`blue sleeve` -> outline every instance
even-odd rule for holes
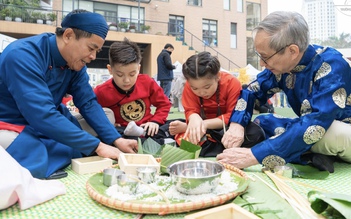
[[[266,70],[258,74],[258,75],[256,80],[249,84],[247,88],[242,90],[239,98],[231,116],[230,122],[240,123],[245,128],[251,120],[255,103],[255,101],[259,101],[262,104],[266,103],[269,98],[276,92],[280,90],[278,86],[277,82],[273,74],[270,71]]]
[[[91,127],[92,127],[104,143],[112,144],[114,140],[121,137],[114,126],[108,119],[105,114],[101,106],[98,102],[95,94],[92,88],[88,83],[89,79],[88,75],[86,72],[86,68],[83,68],[77,75],[73,77],[73,81],[70,92],[73,97],[73,101],[79,110],[80,113]],[[81,86],[87,84],[89,86]]]

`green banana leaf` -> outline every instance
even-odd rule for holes
[[[144,154],[142,145],[141,140],[142,139],[138,138],[138,154]]]
[[[296,219],[300,218],[299,216],[289,204],[287,201],[282,198],[265,184],[259,180],[251,181],[248,188],[246,192],[236,197],[233,202],[238,205],[249,211],[259,217],[265,219]]]
[[[328,193],[317,191],[311,191],[307,194],[308,198],[308,199],[311,203],[311,207],[316,213],[320,214],[324,212],[328,216],[332,217],[333,218],[351,218],[351,196],[342,194],[332,193]]]
[[[155,141],[151,138],[147,138],[142,145],[141,142],[140,138],[138,138],[138,154],[150,154],[154,156],[155,157],[160,157],[161,155],[161,153],[164,147],[164,145],[161,146],[158,142]]]
[[[327,171],[321,171],[316,168],[309,165],[305,165],[293,164],[290,163],[286,165],[289,166],[293,168],[293,177],[295,177],[307,179],[312,179],[321,180],[326,178],[329,176],[329,172]]]
[[[194,159],[199,157],[199,155],[201,151],[201,147],[197,145],[191,143],[183,139],[181,140],[180,149],[182,149],[189,152],[193,152],[194,154]]]
[[[250,180],[245,179],[241,177],[237,177],[235,181],[238,185],[238,187],[236,191],[239,193],[241,193],[245,192],[245,191],[248,187],[250,183]]]
[[[161,145],[152,139],[153,138],[149,138],[145,140],[143,144],[143,149],[144,153],[148,154],[152,154],[155,157],[160,157],[161,155],[161,153],[164,147],[164,145]]]
[[[174,146],[166,145],[164,147],[161,154],[162,159],[161,160],[161,173],[168,173],[167,168],[170,165],[178,161],[190,159],[197,159],[199,156],[201,149],[201,147],[193,144],[184,140],[182,140],[179,148]]]

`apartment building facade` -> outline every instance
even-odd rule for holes
[[[312,41],[324,41],[331,37],[337,36],[338,27],[337,26],[337,19],[335,6],[333,0],[304,0],[302,8],[304,16],[309,26],[310,32],[310,37]]]
[[[0,32],[16,38],[20,38],[45,32],[54,32],[56,26],[60,26],[62,18],[70,11],[78,8],[103,14],[111,28],[107,36],[103,51],[98,55],[97,60],[91,63],[89,68],[104,69],[108,61],[108,49],[112,42],[122,40],[126,37],[133,41],[137,42],[142,50],[143,58],[141,71],[154,77],[157,71],[156,58],[166,43],[172,43],[175,49],[171,57],[173,62],[177,61],[183,63],[191,55],[203,51],[208,51],[219,57],[222,67],[230,71],[244,67],[249,63],[259,69],[259,61],[253,50],[251,34],[252,28],[267,15],[267,0],[220,0],[216,1],[210,0],[97,0],[93,1],[85,0],[47,0],[41,2],[41,10],[50,11],[56,13],[56,20],[50,25],[20,22],[0,20]],[[103,78],[109,77],[103,70],[95,70],[95,72],[103,72]]]

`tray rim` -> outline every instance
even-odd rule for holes
[[[180,203],[166,204],[154,204],[140,203],[125,201],[121,201],[117,199],[111,198],[96,191],[93,187],[89,182],[90,177],[87,181],[86,186],[87,191],[90,197],[101,204],[114,209],[128,212],[132,213],[145,214],[153,214],[164,215],[174,213],[183,213],[206,208],[210,207],[214,207],[223,204],[239,195],[243,193],[247,190],[248,186],[241,192],[232,192],[214,197],[206,199],[206,200],[191,202]],[[246,173],[239,169],[233,166],[228,164],[222,163],[226,169],[243,178],[246,180],[248,180]]]

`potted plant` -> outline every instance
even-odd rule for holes
[[[147,25],[141,25],[141,31],[145,33],[149,33],[149,31],[151,28],[151,26]]]
[[[17,22],[22,22],[22,17],[24,13],[22,8],[14,8],[13,11],[13,15],[15,19],[13,19]]]
[[[54,22],[55,21],[57,16],[56,13],[53,12],[51,13],[46,14],[46,24],[47,24],[51,25],[53,21]]]
[[[7,21],[12,21],[12,13],[10,9],[8,8],[3,8],[0,12],[0,14],[1,18]]]
[[[126,30],[128,27],[129,23],[127,22],[120,22],[119,21],[118,26],[122,32],[126,32]]]
[[[117,25],[116,23],[110,23],[109,26],[109,30],[112,30],[117,31],[118,30]]]
[[[32,12],[32,15],[31,15],[34,20],[39,24],[43,24],[45,18],[45,14],[42,13],[37,11]]]
[[[133,33],[135,33],[136,29],[136,28],[135,24],[131,24],[129,27],[129,31]]]

